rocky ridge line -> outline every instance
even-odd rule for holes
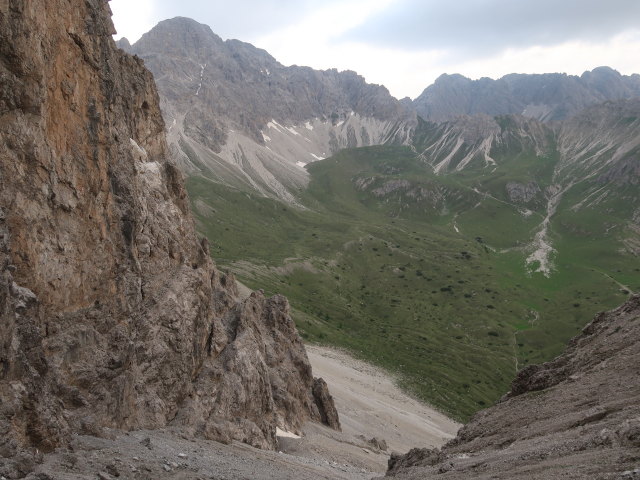
[[[579,76],[557,73],[535,74],[510,74],[496,80],[485,78],[473,80],[458,74],[449,75],[443,74],[419,96],[413,102],[413,107],[422,118],[437,122],[451,120],[461,115],[487,114],[493,116],[498,115],[517,114],[547,122],[567,119],[587,107],[607,101],[612,101],[640,97],[640,74],[625,76],[608,67],[598,67]]]

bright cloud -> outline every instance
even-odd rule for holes
[[[177,16],[187,16],[207,25],[224,38],[237,38],[263,48],[285,65],[304,65],[319,69],[353,70],[364,76],[368,82],[385,85],[395,97],[417,96],[442,73],[459,73],[472,78],[488,77],[497,78],[509,73],[531,73],[560,72],[579,74],[605,64],[625,74],[640,72],[640,15],[640,3],[636,0],[565,0],[461,0],[444,2],[432,0],[241,0],[180,0],[110,0],[118,33],[133,42],[161,20]]]

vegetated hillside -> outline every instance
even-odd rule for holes
[[[406,387],[459,419],[500,398],[517,368],[553,357],[593,312],[619,304],[632,291],[639,291],[638,226],[638,190],[633,172],[638,160],[633,146],[640,127],[631,112],[639,110],[633,101],[595,107],[558,129],[518,116],[464,118],[443,124],[419,122],[411,147],[387,146],[347,150],[309,166],[310,184],[298,197],[305,211],[226,187],[199,176],[187,181],[201,229],[214,239],[214,255],[249,285],[265,284],[272,292],[284,292],[292,299],[296,319],[307,340],[341,345],[400,374]],[[592,118],[590,133],[582,134]],[[573,154],[585,151],[584,159]]]
[[[147,67],[154,73],[162,99],[162,108],[168,127],[168,139],[175,157],[187,172],[201,174],[233,186],[253,190],[291,202],[295,202],[294,193],[308,181],[304,165],[318,159],[328,157],[342,148],[387,143],[407,143],[415,121],[415,114],[390,95],[385,87],[369,84],[354,72],[318,71],[307,67],[283,66],[265,51],[238,40],[223,41],[206,26],[186,18],[175,18],[161,22],[132,46],[123,40],[120,44],[123,48],[142,57]]]
[[[140,61],[115,47],[108,3],[101,0],[48,1],[46,9],[36,1],[0,2],[0,311],[0,477],[23,478],[44,453],[69,444],[74,434],[103,435],[109,429],[154,429],[171,425],[187,436],[199,435],[223,441],[240,440],[258,447],[276,448],[276,427],[296,431],[306,420],[337,419],[329,394],[313,378],[304,347],[291,318],[285,297],[265,298],[259,291],[240,302],[234,278],[217,270],[210,259],[207,241],[197,238],[181,174],[170,162],[154,79]]]
[[[640,75],[623,76],[609,67],[601,67],[583,73],[580,77],[558,73],[538,74],[509,74],[497,80],[486,78],[472,80],[458,74],[441,76],[418,97],[413,102],[414,108],[425,120],[442,121],[450,120],[460,115],[484,114],[491,115],[519,114],[545,121],[563,120],[577,113],[586,107],[610,100],[628,99],[640,96]]]
[[[583,479],[635,479],[640,473],[638,463],[640,455],[640,374],[637,367],[640,361],[640,296],[635,296],[616,310],[600,314],[573,339],[563,354],[547,363],[528,367],[522,370],[512,384],[510,392],[496,405],[479,413],[459,431],[458,436],[441,450],[414,449],[404,456],[392,456],[387,476],[400,479],[444,478],[449,479],[505,479],[521,478],[544,480],[554,478]]]

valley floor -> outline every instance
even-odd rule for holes
[[[336,432],[316,424],[306,424],[302,438],[279,437],[279,452],[261,451],[240,443],[226,445],[201,439],[192,439],[179,430],[169,429],[154,431],[114,432],[110,439],[78,436],[73,439],[73,448],[48,455],[36,470],[37,474],[26,478],[66,480],[123,478],[128,479],[214,479],[218,480],[245,479],[329,479],[362,480],[382,476],[386,470],[389,454],[393,451],[404,452],[415,446],[440,446],[455,435],[459,425],[445,416],[407,396],[396,387],[392,379],[383,372],[342,352],[324,347],[308,346],[308,354],[316,376],[322,376],[328,384],[340,414],[343,432]],[[374,437],[387,443],[387,449],[382,448],[371,441]]]

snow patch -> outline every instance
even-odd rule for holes
[[[283,430],[278,427],[276,427],[276,436],[281,437],[297,439],[298,439],[302,438],[300,436],[290,432]]]
[[[271,140],[271,138],[263,132],[261,131],[262,136],[264,141],[266,142],[270,142]]]
[[[301,161],[298,161],[297,163],[296,161],[296,165],[302,168],[304,168],[306,165],[307,164]]]
[[[278,123],[275,119],[272,119],[267,125],[268,128],[272,128],[281,133],[285,133],[283,131],[284,127]]]
[[[310,131],[313,131],[314,128],[312,124],[308,121],[304,125],[306,129]]]
[[[291,133],[297,136],[301,135],[295,130],[295,127],[286,127],[287,130]]]
[[[323,160],[326,158],[318,156],[312,153],[309,154],[317,160]]]
[[[346,122],[343,121],[341,121],[336,124],[336,128],[340,127],[341,126]]]

